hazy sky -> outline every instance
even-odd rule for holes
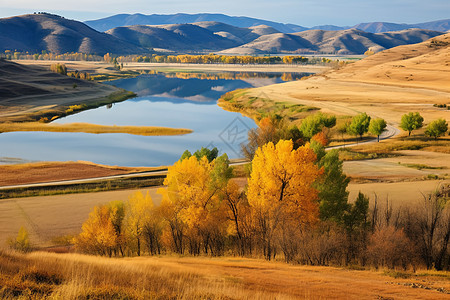
[[[224,0],[220,1],[194,0],[119,0],[75,0],[71,1],[63,0],[0,0],[0,17],[4,17],[41,11],[56,13],[69,18],[77,19],[82,21],[99,18],[120,13],[168,14],[181,12],[186,13],[198,13],[202,12],[221,13],[237,16],[247,16],[287,23],[292,23],[305,26],[310,26],[327,24],[342,25],[353,25],[361,22],[382,21],[400,23],[416,23],[450,18],[450,0],[339,0]]]

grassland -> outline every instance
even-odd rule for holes
[[[115,133],[122,133],[147,136],[161,136],[182,135],[192,133],[192,130],[186,129],[146,126],[112,126],[100,125],[85,123],[74,123],[62,124],[50,123],[48,124],[36,122],[29,122],[25,123],[0,123],[0,132],[32,131],[61,132],[80,132],[96,134]]]
[[[420,271],[415,273],[354,270],[348,269],[328,267],[296,266],[275,262],[268,262],[256,259],[226,257],[217,259],[213,258],[174,257],[167,256],[118,259],[111,259],[73,254],[59,254],[38,252],[24,255],[0,252],[0,263],[1,277],[0,297],[6,300],[23,296],[29,299],[193,299],[386,299],[448,299],[450,288],[449,274],[445,272],[434,272]]]

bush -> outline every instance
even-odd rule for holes
[[[407,268],[410,263],[414,261],[414,248],[411,242],[406,236],[402,229],[397,229],[391,226],[390,226],[376,230],[370,237],[368,246],[366,252],[367,260],[369,264],[377,268],[382,267],[386,267],[394,269],[397,267]]]

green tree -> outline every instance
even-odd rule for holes
[[[441,118],[438,119],[430,123],[427,127],[425,134],[431,137],[434,137],[436,141],[437,139],[437,138],[445,134],[448,130],[448,124],[445,119]]]
[[[306,117],[302,122],[299,128],[305,138],[309,139],[313,137],[313,136],[321,131],[323,127],[331,128],[336,125],[336,117],[333,115],[328,115],[318,112],[313,115]]]
[[[368,130],[370,133],[377,136],[377,140],[379,143],[379,137],[386,128],[387,126],[386,120],[379,118],[375,119],[372,119],[370,122]]]
[[[322,156],[318,163],[319,167],[323,168],[323,173],[315,185],[319,192],[319,211],[321,220],[330,220],[342,224],[345,213],[349,208],[347,187],[350,180],[343,172],[343,162],[339,158],[339,151],[335,149],[328,152]]]
[[[418,112],[413,113],[411,112],[407,114],[402,115],[401,122],[400,126],[403,130],[408,131],[410,137],[412,131],[417,129],[422,128],[424,119]]]
[[[367,132],[368,130],[371,118],[365,113],[360,113],[352,118],[352,120],[348,127],[348,132],[351,134],[360,136],[360,139],[362,139],[363,134]]]

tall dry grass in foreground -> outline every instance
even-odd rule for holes
[[[257,291],[239,284],[239,278],[222,278],[208,275],[193,271],[180,265],[154,259],[143,260],[113,259],[75,254],[60,254],[36,252],[27,255],[15,253],[0,252],[0,299],[14,299],[18,298],[31,299],[292,299],[281,294],[268,291]]]

